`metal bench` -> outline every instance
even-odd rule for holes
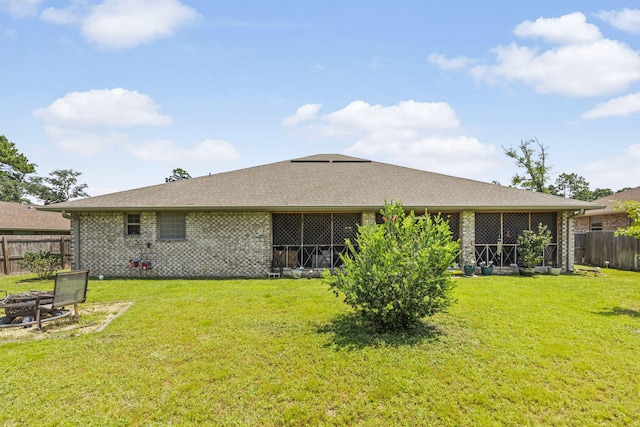
[[[8,323],[1,324],[0,327],[37,325],[38,329],[42,329],[42,323],[72,315],[76,318],[79,316],[78,305],[86,301],[89,270],[80,270],[69,272],[61,272],[56,274],[53,293],[41,291],[31,291],[25,294],[9,295],[0,303],[0,308],[4,308],[7,316],[2,319],[9,319]],[[23,321],[19,323],[13,323],[13,319],[18,316],[23,317]],[[73,304],[73,310],[69,308]]]

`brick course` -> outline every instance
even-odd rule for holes
[[[602,231],[615,231],[619,228],[627,228],[630,224],[629,216],[625,213],[615,213],[617,214],[603,215],[601,216],[602,220]],[[577,217],[574,222],[575,230],[580,231],[590,231],[590,221],[593,216],[585,216],[581,217]]]
[[[93,275],[124,277],[155,276],[162,277],[253,277],[264,276],[269,272],[271,240],[271,214],[264,212],[186,212],[186,238],[182,240],[158,240],[157,214],[153,212],[141,212],[141,234],[137,236],[126,236],[126,214],[118,212],[82,213],[74,223],[80,233],[80,246],[71,245],[79,268],[89,268]],[[135,258],[151,261],[152,269],[131,268],[130,261]]]

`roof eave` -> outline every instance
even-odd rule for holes
[[[195,211],[253,212],[343,212],[378,211],[384,207],[380,205],[374,206],[351,205],[347,206],[131,206],[109,207],[56,207],[38,208],[39,210],[70,213],[91,212],[145,212],[154,211],[158,212]],[[601,206],[583,206],[523,205],[469,206],[456,205],[452,206],[418,206],[404,205],[406,210],[422,210],[442,212],[473,211],[489,212],[512,211],[575,211],[597,209],[601,209]]]

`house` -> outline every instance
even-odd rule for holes
[[[0,201],[0,235],[69,235],[71,227],[70,220],[63,217],[58,213],[41,211],[37,210],[37,206],[33,205]]]
[[[581,201],[449,176],[337,154],[322,154],[286,161],[46,206],[42,210],[61,212],[72,219],[72,251],[74,268],[90,269],[92,273],[113,276],[202,277],[265,277],[274,264],[285,269],[319,269],[339,265],[339,254],[345,251],[345,238],[355,238],[358,225],[379,222],[379,212],[386,201],[401,201],[406,209],[421,213],[441,213],[447,220],[455,238],[461,242],[461,261],[479,263],[486,260],[506,269],[518,261],[516,236],[542,222],[553,234],[553,241],[545,253],[545,265],[556,264],[566,270],[573,269],[573,218],[577,213],[600,206]]]
[[[631,223],[629,216],[624,212],[619,212],[615,207],[621,202],[632,200],[636,201],[640,201],[640,187],[636,187],[628,190],[617,193],[596,200],[592,203],[603,205],[605,208],[591,210],[587,211],[575,219],[575,230],[584,232],[593,231],[615,231],[619,229],[628,227]]]

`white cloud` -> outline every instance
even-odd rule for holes
[[[135,47],[142,44],[147,44],[158,39],[171,37],[179,27],[195,22],[199,17],[198,13],[193,8],[186,6],[175,0],[106,0],[100,4],[94,7],[82,23],[82,32],[89,41],[100,46],[117,49]]]
[[[71,24],[79,22],[80,18],[78,10],[73,7],[63,9],[59,9],[50,7],[43,10],[40,15],[40,18],[48,22],[58,24]]]
[[[14,17],[33,16],[37,14],[38,8],[42,0],[0,0],[0,9],[8,13]]]
[[[60,126],[77,128],[86,127],[127,127],[145,125],[168,125],[172,123],[172,118],[161,114],[157,111],[158,107],[150,97],[135,91],[119,88],[114,89],[92,90],[85,92],[72,92],[56,100],[46,108],[39,109],[34,112],[35,116]]]
[[[573,44],[588,43],[596,41],[603,37],[597,26],[587,23],[585,15],[578,12],[565,15],[558,18],[538,18],[535,22],[525,21],[515,27],[514,34],[520,37],[539,37],[552,43],[565,44]]]
[[[317,104],[307,104],[302,106],[297,109],[296,113],[290,116],[286,117],[282,119],[281,123],[286,126],[294,126],[299,124],[316,118],[316,114],[323,105],[319,103]]]
[[[173,121],[172,117],[158,113],[159,107],[150,96],[131,90],[117,88],[79,92],[72,92],[56,100],[48,106],[34,111],[35,116],[45,121],[45,130],[50,139],[60,148],[71,153],[86,156],[95,156],[107,151],[120,150],[147,162],[172,162],[178,160],[192,163],[207,162],[223,162],[235,160],[240,156],[237,149],[227,141],[207,139],[192,146],[185,146],[171,140],[146,141],[130,134],[134,128],[171,125]]]
[[[618,92],[626,88],[632,83],[640,80],[640,54],[621,42],[603,38],[595,26],[587,23],[582,14],[578,13],[557,18],[547,19],[541,18],[533,22],[527,21],[516,27],[516,35],[540,37],[547,41],[561,44],[545,50],[523,46],[513,43],[508,46],[499,46],[491,50],[496,56],[496,65],[482,65],[473,67],[470,71],[473,76],[492,84],[519,82],[533,86],[537,92],[545,94],[560,94],[574,96],[594,96]]]
[[[207,163],[214,161],[218,163],[236,160],[240,157],[238,150],[229,142],[222,140],[207,139],[191,147],[183,147],[170,140],[164,140],[148,142],[134,146],[129,146],[129,152],[136,157],[146,161],[167,163],[174,162],[180,162],[192,164],[197,163]]]
[[[598,104],[596,107],[588,111],[582,115],[582,119],[596,119],[614,116],[626,116],[640,112],[640,93],[634,93],[636,94],[631,94],[612,99],[606,102]]]
[[[626,187],[636,187],[640,181],[640,170],[637,166],[640,162],[640,143],[629,145],[619,156],[611,158],[602,158],[586,166],[579,172],[586,176],[591,176],[598,177],[598,182],[591,183],[597,188],[610,188],[616,190]]]
[[[437,65],[441,68],[450,70],[466,68],[470,65],[476,61],[464,56],[460,56],[452,58],[447,58],[441,54],[433,53],[428,56],[427,59],[430,62]]]
[[[614,27],[621,30],[633,33],[640,33],[640,10],[636,9],[630,9],[626,8],[619,11],[599,11],[595,16],[607,22]]]
[[[363,101],[354,101],[342,109],[323,116],[322,121],[325,125],[324,133],[329,136],[348,137],[376,134],[380,135],[390,133],[398,135],[404,135],[409,137],[417,133],[430,130],[435,131],[444,131],[457,128],[460,124],[456,114],[448,104],[443,102],[420,102],[412,100],[407,100],[391,106],[371,105]]]
[[[382,159],[396,163],[437,172],[469,177],[475,177],[495,166],[494,156],[498,150],[493,146],[482,143],[475,138],[463,135],[460,122],[455,112],[446,102],[423,102],[408,100],[389,106],[371,105],[363,101],[354,101],[343,108],[314,118],[300,123],[299,131],[312,139],[325,138],[346,141],[351,144],[345,148],[345,153],[356,156]]]
[[[129,134],[103,129],[94,129],[88,130],[62,126],[55,124],[48,124],[44,126],[47,135],[55,144],[59,148],[67,152],[75,155],[88,156],[97,156],[115,147],[122,148],[128,143]]]

